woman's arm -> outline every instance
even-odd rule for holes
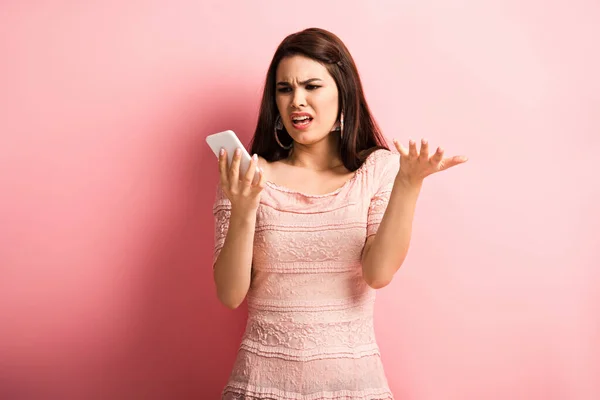
[[[251,270],[256,217],[256,213],[251,214],[245,213],[237,213],[232,209],[227,233],[224,244],[215,262],[213,274],[219,300],[227,307],[233,309],[237,308],[243,301],[249,289],[251,280]]]
[[[421,188],[421,184],[412,184],[396,179],[394,183],[387,207],[376,234],[368,238],[363,251],[362,264],[363,277],[370,286],[377,289],[389,285],[395,273],[401,266],[408,252],[411,237],[413,220],[417,201]]]
[[[247,171],[242,176],[239,171],[241,158],[239,150],[234,154],[231,166],[227,169],[227,153],[222,149],[219,159],[220,180],[221,190],[228,200],[230,212],[220,211],[222,213],[219,217],[217,230],[227,231],[221,248],[217,245],[218,252],[213,267],[213,275],[219,300],[226,306],[232,309],[237,308],[243,301],[250,287],[254,237],[256,222],[256,215],[260,200],[260,194],[264,187],[266,179],[262,170],[258,165],[258,156],[254,156]],[[257,183],[253,183],[255,172],[258,167],[259,171],[260,179]],[[220,232],[221,239],[224,233]]]
[[[438,147],[434,155],[430,157],[427,140],[422,139],[420,151],[418,151],[415,141],[409,141],[409,149],[404,148],[398,141],[394,140],[394,144],[400,154],[400,166],[394,182],[387,206],[380,224],[375,235],[368,238],[363,251],[362,264],[363,276],[366,282],[373,288],[380,288],[389,284],[395,273],[402,265],[408,252],[412,231],[412,225],[417,201],[424,179],[433,173],[442,171],[459,164],[466,162],[467,158],[463,156],[444,158],[442,148]]]

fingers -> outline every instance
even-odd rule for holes
[[[409,142],[409,158],[414,159],[416,159],[419,155],[417,150],[416,143],[414,140],[410,139]]]
[[[219,160],[218,160],[221,185],[224,188],[228,188],[229,184],[227,165],[228,159],[225,149],[221,149],[219,155]]]
[[[431,158],[431,163],[435,165],[437,165],[442,161],[443,157],[444,151],[442,147],[438,147],[435,153]]]
[[[394,144],[399,153],[405,158],[413,159],[417,159],[420,161],[429,161],[433,164],[439,164],[443,159],[444,151],[442,147],[438,147],[435,153],[430,157],[429,143],[426,139],[422,139],[421,142],[420,150],[417,149],[417,144],[413,139],[409,140],[409,145],[408,149],[401,144],[397,139],[393,139]],[[458,162],[463,162],[467,160],[466,157],[458,156],[451,159]]]
[[[463,163],[467,161],[467,157],[463,156],[453,156],[455,157],[451,157],[442,159],[440,166],[440,170],[444,170],[449,168]]]
[[[247,171],[246,172],[244,176],[243,182],[246,187],[250,187],[252,184],[254,180],[255,174],[258,167],[258,155],[254,154],[251,159],[251,161]]]
[[[393,141],[396,148],[402,157],[413,159],[418,159],[421,161],[425,161],[429,160],[429,147],[428,142],[425,138],[421,140],[421,147],[420,152],[417,148],[417,144],[413,139],[409,140],[409,149],[405,148],[398,140],[394,139]]]
[[[408,149],[405,148],[398,140],[394,138],[393,141],[394,144],[396,148],[403,158],[404,157],[408,157]]]
[[[264,189],[264,188],[266,184],[266,177],[262,168],[260,168],[258,169],[259,175],[259,180],[256,186],[261,190]]]
[[[428,161],[429,159],[429,147],[428,142],[426,139],[422,139],[421,142],[421,148],[419,156],[420,161],[423,162]]]
[[[434,172],[441,171],[468,161],[467,156],[457,156],[444,158],[444,150],[441,146],[437,148],[433,155],[430,156],[429,142],[423,138],[421,141],[419,150],[415,141],[410,139],[408,148],[404,147],[397,139],[393,139],[393,143],[404,161],[402,165],[406,165],[405,171],[411,170],[418,175],[419,174],[426,176]]]
[[[239,173],[241,157],[241,151],[240,149],[236,149],[234,153],[233,159],[229,171],[229,178],[230,182],[234,183],[234,184],[238,182],[239,178]]]

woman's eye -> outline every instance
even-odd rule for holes
[[[320,87],[321,86],[313,85],[307,85],[306,88],[308,90],[314,90]]]
[[[279,89],[278,87],[278,92],[282,93],[286,93],[290,91],[292,89],[288,87],[280,87]]]

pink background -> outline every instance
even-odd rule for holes
[[[264,74],[274,50],[286,34],[314,25],[334,31],[347,43],[358,65],[371,107],[387,136],[402,139],[426,137],[452,154],[468,154],[470,163],[428,179],[420,199],[410,255],[390,286],[380,291],[376,311],[377,332],[390,384],[398,399],[433,400],[600,399],[600,232],[598,153],[600,149],[600,58],[598,51],[600,4],[596,1],[549,2],[543,1],[321,1],[285,2],[181,1],[104,1],[1,2],[0,10],[0,397],[10,399],[216,399],[228,376],[244,326],[245,308],[230,312],[218,304],[211,277],[212,203],[217,177],[216,161],[203,140],[207,134],[233,128],[247,144],[253,131]]]

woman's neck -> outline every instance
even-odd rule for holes
[[[294,146],[285,162],[292,166],[309,169],[317,171],[322,171],[336,169],[343,165],[339,152],[339,137],[331,133],[327,138],[317,143],[309,145],[305,145],[294,143]]]

